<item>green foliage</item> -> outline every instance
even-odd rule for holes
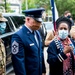
[[[74,20],[75,18],[75,12],[74,14],[75,10],[75,0],[55,0],[59,14],[59,16],[63,15],[64,11],[68,10],[72,13],[73,17]]]
[[[32,8],[36,8],[35,1],[36,0],[27,0],[28,8],[28,9]],[[22,10],[25,10],[26,8],[26,0],[23,0],[22,5]]]
[[[46,11],[50,10],[50,0],[37,0],[35,4],[36,4],[36,7],[40,8],[38,7],[43,7],[47,10]]]
[[[0,4],[0,6],[4,7],[5,11],[7,12],[11,12],[10,5],[10,4],[6,2],[6,6],[5,4]],[[5,0],[4,1],[5,3]]]
[[[50,0],[27,0],[28,2],[28,9],[33,8],[41,8],[42,7],[46,9],[46,11],[50,10]],[[26,8],[26,0],[23,0],[22,5],[22,10],[25,10]]]
[[[30,8],[36,8],[35,1],[36,0],[28,0],[29,9]]]
[[[23,0],[22,5],[22,10],[25,10],[26,9],[25,0]]]
[[[73,14],[71,15],[75,15],[74,10],[75,12],[74,8],[75,10],[75,0],[54,0],[56,4],[57,8],[58,11],[60,16],[63,15],[64,11],[68,10]],[[33,8],[35,8],[44,7],[46,10],[47,11],[51,10],[50,1],[51,0],[27,0],[28,2],[28,9]],[[26,8],[26,0],[23,0],[22,5],[22,10],[25,10]]]
[[[11,12],[10,5],[8,2],[6,5],[6,12]]]

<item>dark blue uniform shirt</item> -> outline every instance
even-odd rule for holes
[[[33,35],[29,30],[27,27],[23,26],[21,29],[12,36],[11,45],[12,57],[12,61],[14,69],[16,75],[42,75],[42,72],[45,72],[45,67],[44,63],[43,52],[42,47],[41,38],[38,32],[39,31],[36,31],[38,39],[39,44],[39,48],[37,45],[34,39]],[[43,66],[43,71],[42,69]]]

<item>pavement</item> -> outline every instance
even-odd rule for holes
[[[44,55],[46,68],[46,75],[49,75],[49,66],[47,62],[47,48],[49,47],[44,47]],[[10,72],[12,73],[6,74],[9,75],[15,75],[14,71]]]

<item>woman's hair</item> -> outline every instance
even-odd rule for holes
[[[68,26],[70,31],[71,27],[71,23],[72,24],[71,20],[66,17],[62,16],[63,17],[59,17],[56,22],[56,29],[58,29],[58,28],[61,23],[66,23]]]

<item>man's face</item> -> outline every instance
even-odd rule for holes
[[[71,13],[68,13],[64,16],[66,17],[70,16],[71,18]]]
[[[33,30],[38,30],[40,28],[41,24],[41,22],[39,22],[30,17],[28,21],[28,25],[30,29],[31,28]]]

